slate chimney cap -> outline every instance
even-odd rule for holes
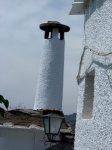
[[[59,30],[63,30],[64,32],[68,32],[70,29],[70,27],[66,25],[59,23],[61,22],[55,21],[49,21],[46,23],[39,24],[41,25],[39,26],[41,30],[45,30],[43,31],[47,30],[52,31],[53,28],[58,28]]]

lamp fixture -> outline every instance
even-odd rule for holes
[[[45,142],[55,142],[53,143],[58,142],[62,142],[58,140],[55,140],[55,138],[59,133],[61,127],[64,117],[61,116],[57,114],[53,113],[45,115],[43,117],[44,130],[46,135],[47,135],[48,141]]]
[[[67,129],[65,132],[61,131],[60,131],[63,121],[65,121],[64,118],[64,116],[58,113],[52,112],[48,113],[50,114],[43,115],[43,123],[44,127],[45,135],[47,135],[47,141],[44,136],[43,138],[44,142],[46,142],[43,144],[47,145],[47,142],[50,142],[50,146],[54,143],[67,143],[73,146],[74,140],[74,133],[70,132],[67,132]],[[59,134],[59,138],[58,139],[60,140],[55,139]]]

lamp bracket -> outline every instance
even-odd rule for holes
[[[47,146],[47,143],[50,143],[50,146],[52,146],[52,144],[57,143],[69,143],[70,144],[71,143],[72,145],[72,142],[65,140],[55,140],[56,135],[54,135],[53,139],[49,139],[49,137],[47,141],[44,135],[43,140],[40,141],[43,141],[45,146]]]

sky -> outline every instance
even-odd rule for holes
[[[78,87],[76,78],[78,71],[79,64],[83,48],[84,20],[84,15],[69,15],[70,10],[72,6],[73,0],[39,0],[0,0],[0,71],[0,92],[4,97],[9,100],[10,104],[10,108],[20,108],[18,107],[27,108],[33,108],[36,91],[38,74],[39,70],[40,61],[42,48],[44,40],[44,32],[39,29],[39,25],[48,21],[58,21],[63,24],[70,26],[70,32],[65,33],[65,54],[64,77],[63,102],[63,110],[64,114],[71,114],[76,112],[78,95]]]

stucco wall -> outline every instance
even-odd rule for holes
[[[36,96],[35,98],[34,109],[53,109],[57,109],[62,110],[62,105],[63,87],[63,80],[64,62],[64,42],[65,44],[64,40],[60,40],[58,37],[58,29],[54,29],[53,31],[53,35],[51,39],[44,39],[44,43],[43,48],[41,62],[40,66],[40,70],[38,79]]]
[[[46,149],[49,145],[45,146],[43,141],[40,140],[43,140],[44,132],[44,131],[40,129],[36,130],[38,129],[32,129],[18,128],[2,127],[0,127],[0,150],[42,150]]]
[[[107,56],[99,56],[93,53],[88,49],[85,52],[83,63],[82,67],[81,74],[83,77],[80,83],[79,88],[79,93],[77,111],[76,136],[75,134],[75,149],[78,150],[111,150],[112,148],[112,54]],[[97,51],[98,52],[102,52],[107,53],[112,51],[112,1],[110,0],[90,0],[90,3],[86,13],[85,20],[85,37],[84,41],[85,45],[92,49]],[[83,116],[83,110],[85,87],[85,75],[92,71],[93,70],[95,71],[94,88],[94,95],[93,106],[92,117],[88,119],[85,119],[81,116]]]

